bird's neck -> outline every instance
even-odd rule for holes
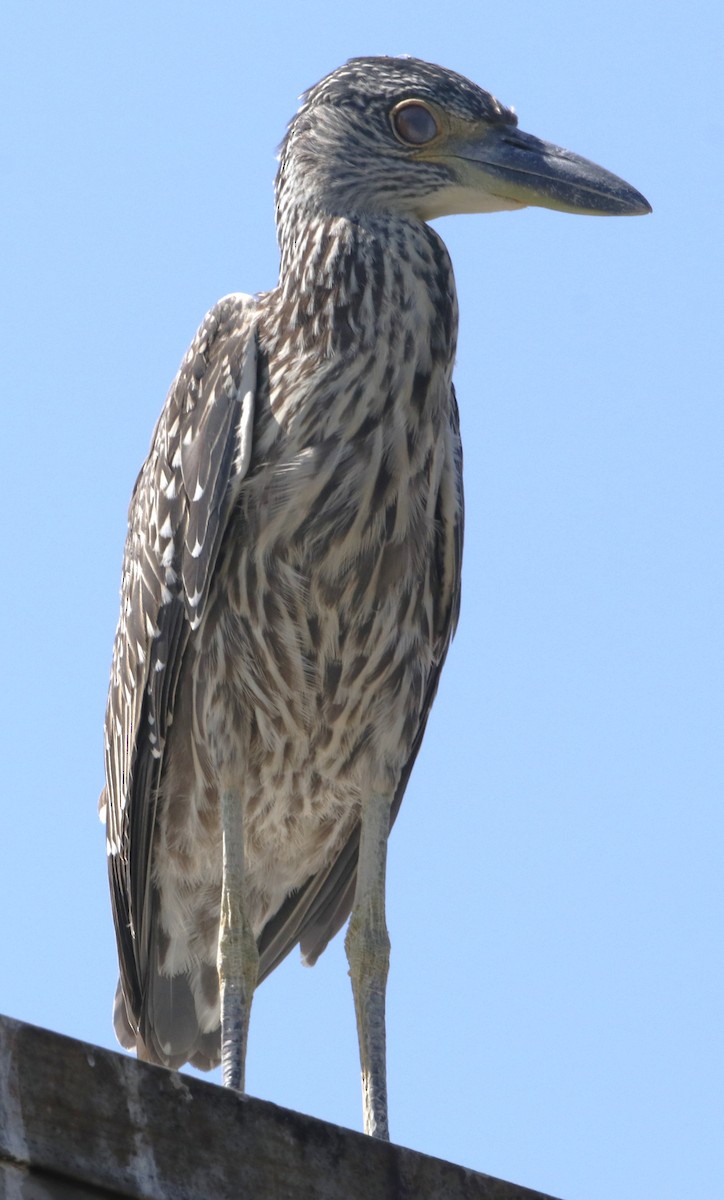
[[[429,338],[432,356],[454,358],[457,329],[457,304],[452,266],[445,245],[432,228],[414,219],[390,215],[336,216],[317,215],[305,221],[301,213],[297,220],[286,222],[280,231],[281,263],[277,295],[284,311],[284,324],[329,356],[339,352],[356,353],[375,344],[382,334],[393,336],[396,328],[415,326],[421,338]]]

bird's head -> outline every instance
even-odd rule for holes
[[[650,212],[650,206],[641,194],[624,181],[587,160],[518,130],[516,114],[463,76],[414,58],[371,57],[353,59],[307,91],[282,143],[277,184],[278,214],[283,223],[287,205],[335,215],[370,213],[403,215],[426,220],[449,214],[486,212],[535,205],[564,211],[597,214],[632,215]]]

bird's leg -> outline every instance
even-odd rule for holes
[[[221,1020],[221,1055],[224,1086],[244,1091],[246,1053],[251,1005],[257,980],[259,962],[256,941],[247,916],[244,899],[243,808],[240,790],[232,788],[222,790],[223,867],[220,927],[217,964],[220,994]]]
[[[361,1062],[364,1128],[365,1133],[385,1140],[389,1140],[387,1101],[385,1013],[385,993],[389,965],[390,945],[385,918],[385,878],[387,843],[389,832],[391,797],[380,792],[368,796],[362,806],[360,842],[355,898],[345,942],[355,1006]]]

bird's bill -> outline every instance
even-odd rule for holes
[[[594,163],[569,151],[523,132],[512,124],[488,129],[480,138],[462,140],[446,148],[458,169],[457,189],[478,195],[481,208],[466,211],[487,211],[494,208],[516,208],[520,206],[538,206],[565,212],[598,215],[637,215],[651,212],[651,207],[644,197],[628,183]]]

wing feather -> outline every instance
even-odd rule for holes
[[[190,632],[201,620],[223,533],[249,462],[256,377],[255,301],[241,294],[224,298],[205,317],[173,383],[153,435],[150,452],[136,482],[130,506],[121,587],[121,613],[114,646],[105,728],[106,766],[106,813],[112,902],[118,942],[122,988],[129,1012],[139,1012],[148,962],[152,841],[167,729],[172,719],[175,691]]]

